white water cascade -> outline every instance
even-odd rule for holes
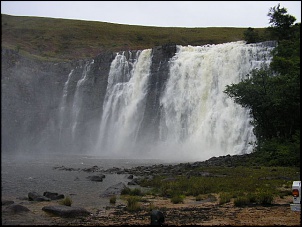
[[[61,143],[62,137],[62,133],[65,115],[67,115],[66,113],[67,109],[66,107],[67,102],[68,88],[70,81],[74,71],[74,69],[72,69],[68,76],[68,78],[64,85],[63,92],[63,94],[61,102],[59,108],[59,143]]]
[[[179,158],[204,160],[214,156],[231,155],[251,152],[256,139],[253,133],[253,128],[250,123],[249,110],[241,107],[223,93],[227,85],[235,84],[239,82],[254,68],[260,68],[261,64],[268,64],[270,61],[270,52],[271,48],[264,47],[259,44],[250,44],[246,45],[243,41],[218,45],[194,46],[178,46],[178,51],[171,61],[170,66],[170,76],[164,93],[161,98],[162,110],[160,126],[160,136],[162,141],[160,145],[160,150],[166,150],[168,155],[172,153]],[[170,156],[164,155],[167,159]]]
[[[95,153],[119,157],[144,158],[151,158],[188,161],[205,160],[215,156],[241,154],[251,152],[256,141],[248,109],[243,108],[237,104],[223,92],[227,85],[235,84],[241,81],[253,68],[260,68],[261,64],[269,64],[271,59],[270,53],[273,48],[262,44],[246,44],[242,41],[216,45],[194,46],[177,46],[177,51],[174,57],[169,61],[169,73],[165,88],[160,97],[160,120],[157,127],[159,136],[157,141],[145,140],[141,143],[137,136],[143,129],[139,128],[144,117],[146,97],[148,90],[148,80],[152,61],[151,50],[144,50],[138,53],[134,60],[128,59],[122,54],[118,54],[112,63],[109,75],[107,91],[103,107],[103,113],[100,127],[99,138],[96,146]]]
[[[82,103],[82,86],[84,86],[88,73],[90,70],[91,65],[94,64],[94,61],[90,61],[92,62],[87,62],[84,68],[81,79],[79,80],[78,80],[74,97],[73,105],[72,110],[72,136],[73,142],[75,139],[75,134],[77,126],[80,120],[79,119],[79,114],[81,109]]]
[[[142,51],[138,51],[133,59],[130,51],[128,60],[124,54],[117,54],[111,65],[108,81],[107,91],[103,107],[103,112],[100,129],[99,139],[96,148],[96,152],[101,151],[101,155],[120,156],[125,156],[128,151],[132,151],[134,148],[140,125],[143,118],[145,107],[145,97],[147,90],[148,79],[150,74],[151,56],[151,49],[147,49]]]

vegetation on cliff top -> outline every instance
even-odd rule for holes
[[[133,25],[125,25],[102,22],[64,19],[45,18],[40,17],[13,16],[2,14],[2,48],[14,49],[21,53],[51,61],[74,60],[94,57],[100,53],[106,51],[136,50],[141,49],[145,49],[166,44],[191,45],[199,45],[223,43],[244,40],[244,32],[247,28],[218,27],[196,28],[164,27],[139,26]],[[256,28],[255,30],[259,35],[259,40],[266,40],[267,35],[264,28]]]

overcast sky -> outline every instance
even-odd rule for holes
[[[123,24],[166,27],[252,27],[257,28],[269,26],[269,18],[267,15],[270,7],[277,6],[280,2],[280,6],[287,9],[288,14],[295,16],[297,22],[301,22],[301,1],[1,1],[1,14],[6,14],[18,16],[33,16],[57,18],[75,19],[106,22]]]

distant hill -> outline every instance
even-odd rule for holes
[[[197,28],[160,27],[125,25],[111,23],[90,21],[63,19],[59,19],[39,17],[13,16],[2,14],[2,48],[14,49],[25,55],[51,61],[64,61],[94,57],[101,52],[108,51],[134,50],[152,48],[152,47],[166,44],[193,45],[216,44],[229,42],[243,40],[243,33],[248,28],[215,27]],[[255,28],[259,33],[263,40],[265,40],[265,28]]]

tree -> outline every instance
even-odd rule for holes
[[[295,160],[295,164],[299,166],[300,160],[300,63],[300,23],[292,25],[295,20],[293,16],[286,14],[287,10],[279,6],[271,8],[269,12],[271,26],[267,28],[279,43],[272,53],[273,57],[271,64],[267,67],[264,66],[259,69],[253,70],[248,74],[246,79],[237,84],[227,85],[224,91],[229,97],[233,98],[235,102],[250,109],[250,113],[253,118],[254,132],[258,140],[257,149],[266,160],[275,160],[270,162],[272,164],[287,165],[291,164]]]
[[[259,36],[258,32],[256,32],[254,28],[249,27],[245,32],[244,30],[244,39],[245,39],[247,43],[254,43],[259,42]]]
[[[280,4],[278,4],[278,6],[271,7],[268,14],[266,14],[270,17],[269,22],[272,25],[268,28],[272,36],[272,38],[279,40],[288,39],[290,39],[292,34],[292,29],[293,25],[296,20],[294,16],[287,14],[287,9],[283,8],[280,8]]]

